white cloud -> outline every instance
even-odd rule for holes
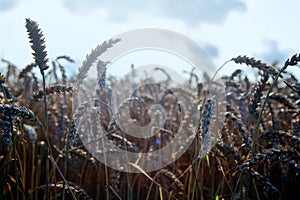
[[[167,17],[174,19],[178,19],[183,20],[190,25],[194,25],[205,22],[220,24],[220,23],[224,22],[230,12],[235,10],[240,11],[246,11],[246,6],[243,2],[236,0],[230,0],[224,1],[216,0],[204,1],[194,0],[186,1],[182,3],[184,1],[176,0],[166,0],[161,2],[162,10]]]
[[[280,49],[277,42],[273,40],[269,40],[268,39],[264,40],[264,42],[267,47],[267,51],[266,51],[263,53],[261,55],[263,61],[269,64],[271,64],[275,61],[279,62],[279,66],[280,65],[284,64],[285,60],[292,55],[292,54],[293,53],[288,50],[284,50]]]
[[[214,57],[218,57],[219,55],[219,50],[216,46],[209,43],[206,43],[202,46],[204,46],[204,48],[209,56]]]
[[[86,1],[76,0],[64,0],[65,7],[71,12],[79,13],[85,15],[87,15],[97,9],[107,13],[108,17],[113,20],[124,21],[132,17],[137,17],[140,15],[157,16],[180,20],[189,25],[197,25],[204,22],[221,24],[230,12],[235,10],[240,11],[246,11],[246,4],[238,0],[229,0],[225,1],[215,0],[206,1],[192,0],[188,1],[172,0],[160,0],[146,1],[132,0],[128,1],[110,0],[97,1],[97,0]]]
[[[18,0],[0,0],[0,12],[4,12],[9,10],[10,9],[15,6]]]

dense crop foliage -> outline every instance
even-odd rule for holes
[[[174,163],[160,170],[149,173],[142,171],[139,175],[122,172],[109,168],[98,161],[86,150],[77,133],[76,123],[86,110],[87,105],[91,103],[101,107],[98,120],[91,129],[98,131],[105,130],[109,141],[129,151],[145,152],[159,148],[172,139],[177,130],[180,111],[177,100],[167,93],[160,102],[165,106],[168,117],[163,128],[153,129],[156,133],[154,137],[142,142],[133,137],[124,135],[115,121],[110,109],[110,89],[118,80],[103,76],[99,78],[98,83],[85,83],[84,81],[92,64],[88,61],[95,59],[118,41],[111,40],[96,47],[83,63],[75,77],[67,77],[63,63],[74,62],[69,56],[59,56],[51,62],[48,61],[44,36],[37,23],[26,18],[26,27],[33,52],[34,61],[20,70],[6,59],[1,63],[8,67],[6,72],[0,75],[0,199],[39,199],[43,197],[47,199],[221,199],[294,199],[300,199],[300,141],[299,137],[300,117],[300,84],[296,77],[285,71],[290,67],[299,67],[300,55],[296,54],[287,60],[281,69],[246,56],[240,56],[229,60],[242,68],[228,76],[222,78],[226,86],[226,98],[221,102],[216,100],[203,85],[211,80],[202,80],[194,73],[190,72],[190,81],[178,89],[182,95],[192,99],[197,105],[200,118],[197,126],[189,128],[195,131],[195,140],[188,150]],[[73,97],[80,86],[91,87],[98,84],[95,102],[84,102],[72,113]],[[127,98],[120,106],[120,111],[126,104],[130,109],[130,114],[138,123],[145,124],[149,123],[149,117],[144,107],[132,98]],[[160,91],[158,86],[140,87],[136,95],[145,102],[153,102]],[[225,119],[223,126],[216,134],[213,130],[215,110],[218,104],[226,104]],[[220,135],[220,139],[208,154],[200,158],[201,144],[212,134]],[[242,69],[247,65],[255,69],[257,73],[258,81],[250,81]],[[122,85],[130,85],[135,76],[133,73]],[[36,66],[40,69],[41,79],[32,71]],[[168,80],[160,84],[168,85],[173,79],[169,76]],[[106,70],[104,62],[97,72]],[[183,126],[189,127],[189,123]]]

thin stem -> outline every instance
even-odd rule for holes
[[[211,81],[212,83],[214,79],[220,70],[228,63],[232,61],[232,60],[233,59],[229,60],[222,64],[221,67],[219,67],[217,71],[215,73],[211,79],[210,83]]]
[[[46,172],[45,176],[46,188],[45,190],[46,194],[46,200],[50,199],[49,198],[49,193],[48,195],[49,189],[49,158],[48,160],[49,154],[49,147],[50,149],[48,138],[48,113],[46,95],[46,85],[44,72],[42,69],[41,71],[43,82],[43,86],[44,106],[45,124],[45,134],[47,142],[47,147],[45,152],[46,156],[46,164],[45,168]]]
[[[69,136],[68,134],[66,141],[66,151],[64,159],[64,166],[63,173],[63,177],[66,177],[67,173],[67,165],[68,161],[69,149],[69,143],[68,145],[69,141]],[[63,184],[62,199],[63,200],[65,200],[65,181]]]
[[[30,194],[30,199],[33,199],[34,183],[34,176],[35,166],[34,168],[35,164],[35,144],[36,143],[32,142],[32,153],[31,157],[32,155],[31,170],[31,190],[32,192]]]
[[[64,162],[63,175],[65,177],[67,177],[67,167],[69,151],[69,145],[70,133],[68,130],[67,134],[65,146],[66,148],[66,153],[64,158]],[[65,200],[65,182],[63,182],[62,200]],[[64,94],[64,103],[67,104],[67,101],[66,94]]]
[[[63,180],[64,183],[67,187],[71,194],[73,198],[73,199],[77,200],[77,199],[74,193],[71,189],[69,185],[67,180],[65,178],[58,166],[56,162],[51,155],[50,157],[49,155],[49,161],[50,159],[52,163],[53,163],[60,175]]]
[[[16,185],[15,191],[16,193],[16,199],[18,200],[19,198],[19,194],[18,190],[19,186],[18,175],[17,156],[16,144],[14,131],[13,130],[13,121],[11,117],[12,116],[9,116],[10,124],[10,130],[12,135],[13,149],[14,165],[14,170]]]

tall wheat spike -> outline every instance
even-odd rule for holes
[[[116,40],[111,39],[111,40],[103,42],[102,44],[97,46],[96,48],[92,50],[90,54],[87,55],[81,66],[78,70],[78,72],[76,76],[76,87],[74,88],[78,88],[79,85],[82,84],[83,80],[85,79],[90,68],[92,64],[96,61],[99,56],[105,52],[115,44],[121,40],[119,39],[114,39]]]
[[[31,45],[31,47],[34,52],[32,53],[35,60],[35,63],[39,66],[41,73],[45,73],[43,71],[48,69],[49,67],[47,63],[48,61],[45,43],[45,41],[42,30],[40,29],[38,23],[28,18],[26,20],[26,25],[25,25],[27,30]]]

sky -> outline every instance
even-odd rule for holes
[[[300,14],[299,10],[300,6],[300,0],[211,0],[207,1],[201,0],[154,0],[150,1],[132,0],[125,1],[121,0],[83,0],[0,0],[0,57],[10,61],[21,68],[32,61],[31,51],[24,25],[26,18],[30,18],[38,22],[44,34],[46,42],[46,47],[50,60],[61,55],[68,55],[77,61],[70,71],[76,70],[87,54],[100,43],[114,36],[127,31],[140,28],[165,28],[183,34],[196,42],[203,47],[217,67],[233,57],[243,55],[253,56],[270,64],[277,60],[282,64],[287,58],[300,51],[300,42],[299,38],[300,28],[299,24]],[[5,64],[0,62],[0,67]]]

